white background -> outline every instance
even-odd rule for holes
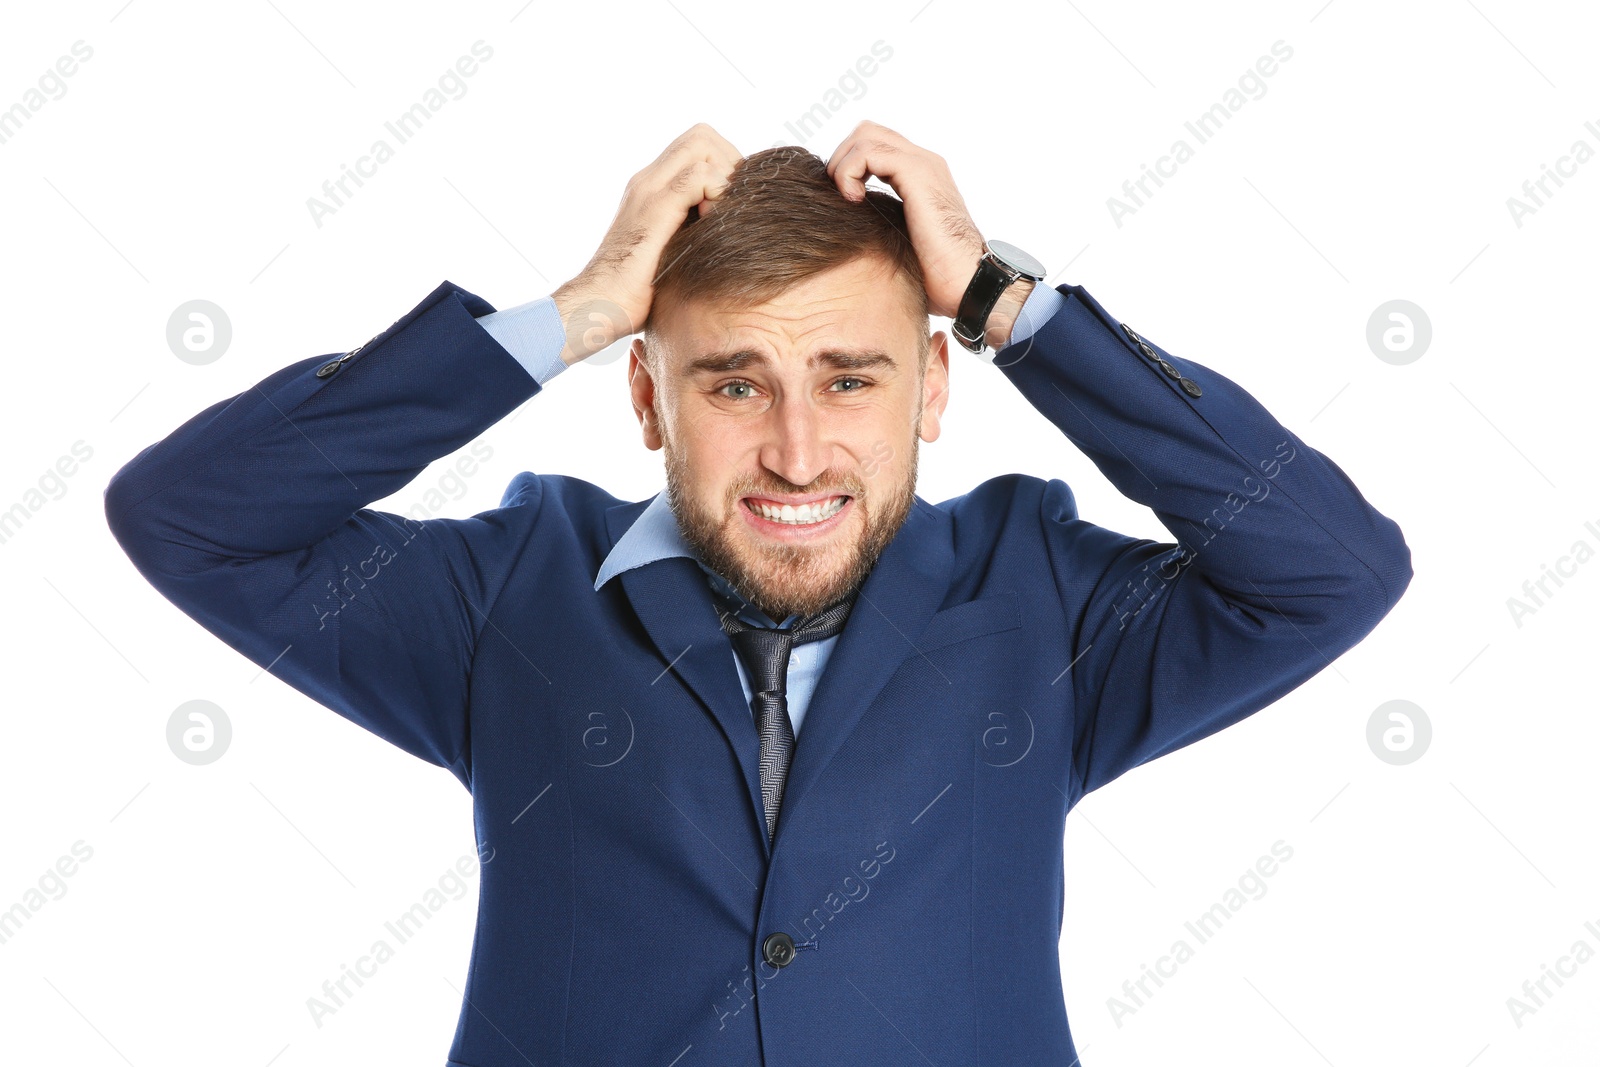
[[[0,42],[0,109],[14,105],[80,39],[94,54],[0,149],[7,349],[0,512],[22,502],[28,517],[0,545],[7,709],[0,909],[12,907],[81,839],[93,853],[0,949],[0,1060],[80,1064],[441,1064],[453,1033],[474,925],[475,881],[319,1028],[305,1003],[474,846],[469,796],[452,777],[369,736],[238,656],[145,585],[108,533],[100,493],[117,467],[199,410],[306,356],[347,350],[385,327],[446,277],[504,308],[545,294],[582,268],[613,216],[625,181],[693,123],[706,120],[743,151],[799,142],[825,158],[866,117],[945,155],[984,235],[1015,241],[1160,345],[1240,382],[1404,529],[1417,577],[1369,639],[1270,709],[1090,795],[1067,821],[1063,985],[1086,1064],[1592,1064],[1600,1044],[1600,959],[1585,964],[1518,1026],[1506,1001],[1581,940],[1600,952],[1600,866],[1594,854],[1598,560],[1585,563],[1518,626],[1506,603],[1582,540],[1597,550],[1595,252],[1600,160],[1585,163],[1517,226],[1506,200],[1600,127],[1592,7],[1485,0],[1110,4],[816,3],[782,11],[704,0],[584,8],[541,1],[376,4],[104,2],[8,6]],[[494,506],[516,471],[574,474],[635,500],[662,487],[660,455],[643,449],[625,394],[623,358],[573,368],[482,439],[494,452],[442,513],[462,517]],[[1150,511],[1122,497],[998,372],[952,346],[953,394],[942,439],[922,450],[921,496],[936,502],[1011,470],[1067,480],[1086,518],[1126,533],[1172,540]],[[481,38],[494,56],[320,228],[305,204]],[[1107,1002],[1162,954],[1280,838],[1294,855],[1162,988],[1119,1024]],[[190,767],[167,750],[166,720],[189,699],[214,700],[233,722],[232,748],[217,764]],[[1368,316],[1391,298],[1416,302],[1432,321],[1432,345],[1406,366],[1380,361],[1365,341]],[[223,358],[194,367],[168,349],[166,319],[192,298],[222,306],[234,332]],[[1368,749],[1367,720],[1393,698],[1420,705],[1434,732],[1423,758],[1393,767]],[[1213,105],[1280,39],[1294,52],[1213,138],[1199,146],[1183,125]],[[1196,154],[1118,226],[1106,202],[1182,136]],[[93,453],[34,510],[27,494],[79,440]],[[829,96],[878,39],[893,50],[872,76]],[[446,472],[445,458],[381,508],[406,511]],[[806,138],[786,126],[820,103],[832,117]]]

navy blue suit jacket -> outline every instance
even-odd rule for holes
[[[643,508],[576,477],[521,472],[492,511],[420,522],[369,509],[541,391],[529,374],[474,319],[495,309],[447,281],[388,329],[352,352],[304,359],[202,412],[125,464],[105,491],[109,525],[141,573],[176,606],[255,663],[346,718],[455,775],[471,792],[483,855],[477,932],[450,1063],[463,1067],[585,1064],[751,1066],[1075,1063],[1060,980],[1064,817],[1085,793],[1272,704],[1363,638],[1398,600],[1413,572],[1404,538],[1330,459],[1303,443],[1233,381],[1122,326],[1081,286],[1058,287],[1069,301],[1030,338],[996,353],[1001,372],[1127,496],[1153,508],[1175,542],[1128,537],[1079,518],[1067,483],[1018,474],[996,477],[949,501],[917,503],[869,576],[816,690],[793,759],[774,844],[765,839],[755,727],[703,573],[691,558],[658,559],[594,590],[599,563]],[[785,966],[768,962],[776,933],[796,943]]]

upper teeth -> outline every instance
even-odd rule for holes
[[[752,499],[747,501],[752,510],[771,520],[791,524],[811,524],[827,519],[839,511],[847,498],[840,496],[827,501],[795,506],[787,504],[777,507]]]

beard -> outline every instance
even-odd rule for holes
[[[725,489],[721,511],[707,510],[691,491],[688,466],[661,423],[668,496],[684,540],[703,563],[725,578],[740,596],[778,623],[793,614],[803,618],[819,613],[858,590],[914,506],[919,440],[920,409],[907,445],[910,459],[904,476],[896,486],[880,486],[869,493],[858,475],[825,470],[808,486],[795,486],[769,472],[737,480]],[[766,541],[751,531],[740,512],[744,495],[817,493],[830,492],[852,496],[849,508],[862,514],[866,528],[853,542],[810,545]]]

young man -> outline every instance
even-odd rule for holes
[[[473,794],[483,867],[478,934],[450,1062],[461,1067],[571,1063],[771,1065],[1076,1063],[1060,986],[1064,816],[1087,791],[1267,707],[1363,638],[1394,605],[1412,577],[1406,542],[1332,461],[1299,440],[1235,383],[1123,326],[1080,286],[1038,286],[1045,271],[1017,248],[981,238],[942,158],[879,125],[863,122],[826,163],[799,148],[743,156],[704,124],[689,130],[628,183],[616,220],[587,268],[548,297],[502,312],[448,281],[364,346],[298,361],[198,415],[124,466],[105,494],[110,527],[142,573],[172,602],[259,665],[352,721],[456,775]],[[666,492],[634,503],[560,474],[518,474],[494,511],[415,522],[368,508],[523,404],[567,367],[631,332],[630,395],[646,447],[665,451]],[[1006,474],[936,506],[915,496],[917,447],[938,437],[949,388],[947,335],[928,332],[930,314],[949,317],[963,345],[997,349],[993,364],[1127,496],[1152,508],[1176,543],[1128,537],[1081,520],[1064,481]],[[864,188],[869,173],[899,196]]]

